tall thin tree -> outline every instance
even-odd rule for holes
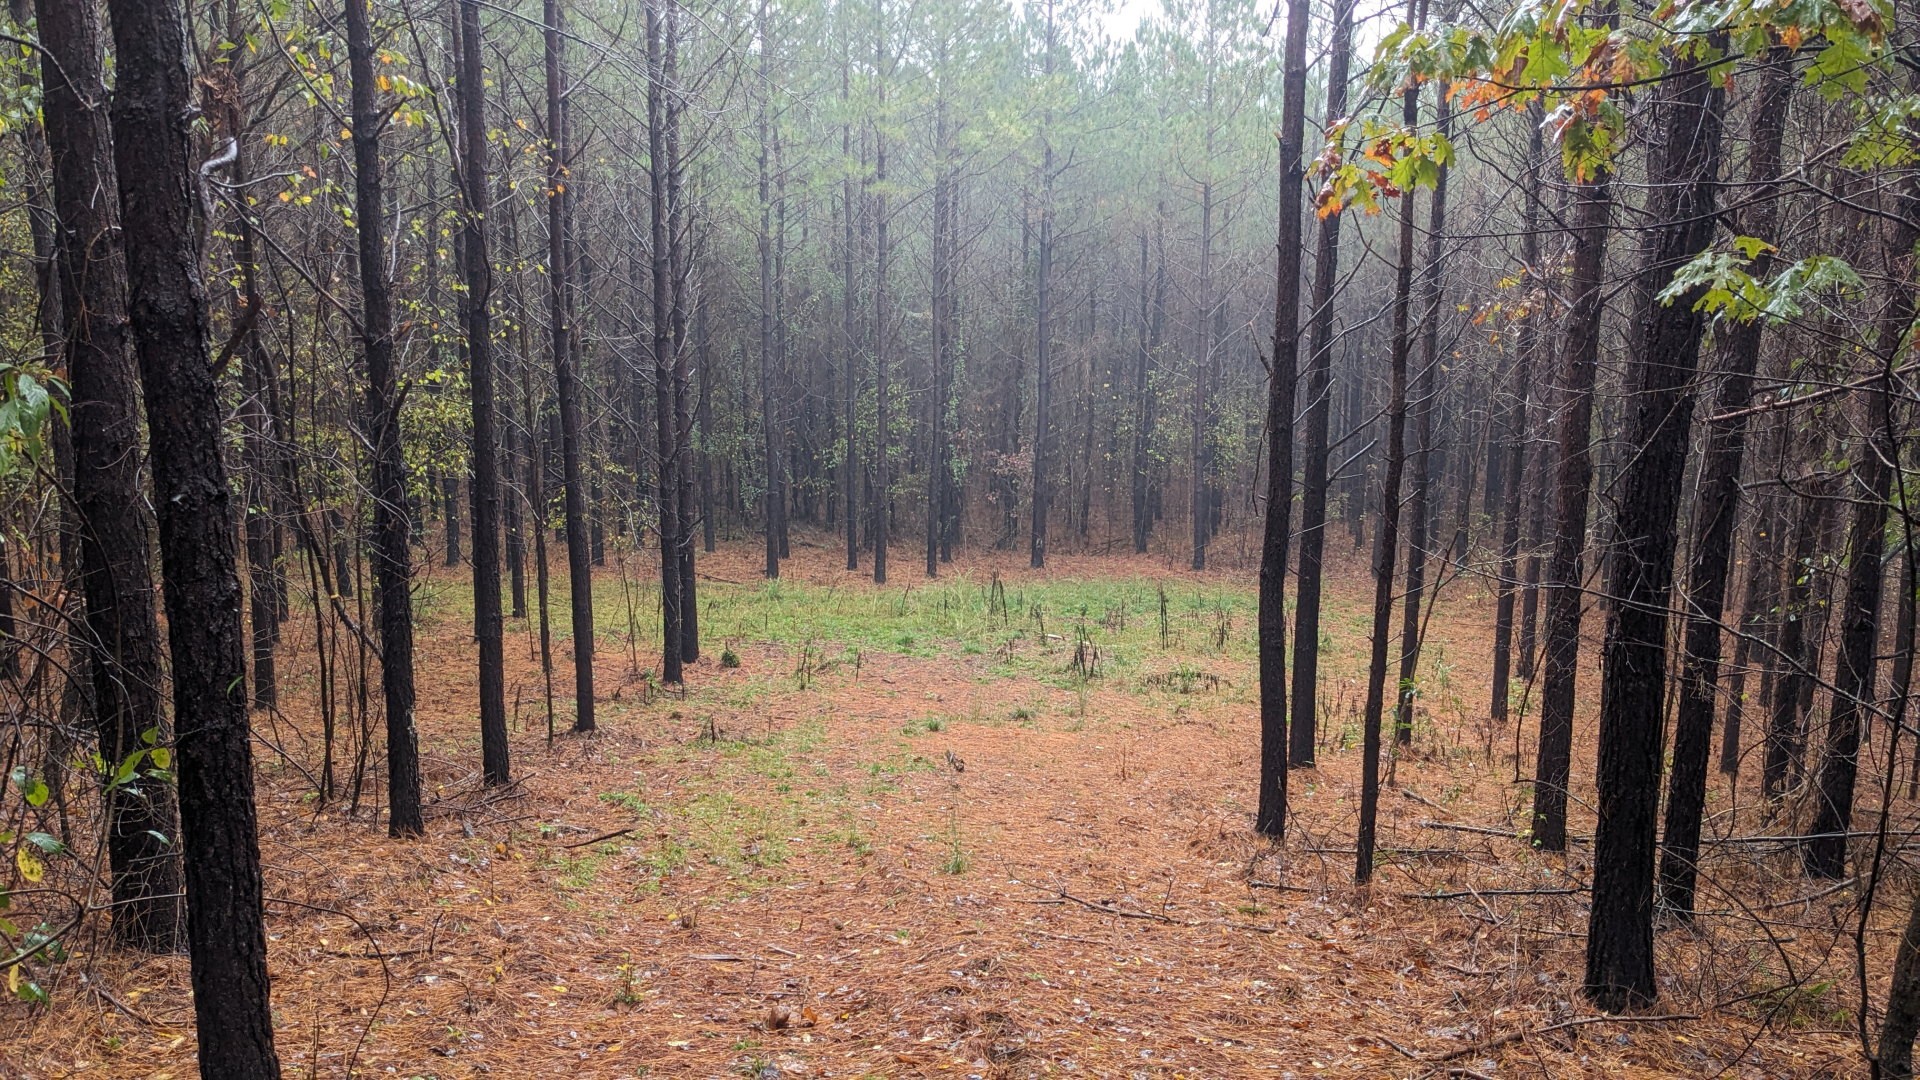
[[[387,220],[379,135],[387,114],[378,101],[369,0],[345,0],[355,164],[355,217],[362,299],[360,338],[367,371],[366,422],[372,454],[372,563],[380,628],[381,678],[386,714],[389,793],[389,833],[398,839],[424,833],[415,716],[411,560],[399,390],[394,359],[391,288],[386,265]]]
[[[69,319],[64,329],[82,591],[84,596],[86,659],[100,755],[114,770],[167,731],[152,562],[153,542],[142,507],[139,400],[127,325],[127,279],[116,205],[100,195],[117,187],[98,16],[93,4],[41,0],[39,7],[45,134],[51,157],[59,306]],[[163,952],[176,947],[180,930],[181,871],[174,789],[158,782],[112,785],[105,792],[108,861],[114,902],[113,937],[122,943]]]
[[[144,393],[171,657],[188,940],[200,1067],[204,1075],[241,1080],[277,1080],[280,1068],[274,1047],[251,751],[235,515],[222,446],[222,408],[208,343],[208,303],[200,276],[202,207],[197,182],[204,167],[195,153],[196,84],[186,64],[190,46],[185,13],[178,0],[109,0],[117,76],[111,118],[127,270],[129,320]]]
[[[1762,325],[1749,311],[1746,320],[1731,326],[1719,351],[1721,368],[1716,413],[1738,414],[1710,426],[1697,482],[1686,593],[1687,615],[1659,873],[1661,898],[1667,908],[1687,918],[1692,913],[1721,653],[1721,623],[1731,569],[1747,423],[1745,412],[1758,360]],[[1778,215],[1777,185],[1782,144],[1791,93],[1791,55],[1784,47],[1772,51],[1760,69],[1749,133],[1748,179],[1753,196],[1739,226],[1748,235],[1765,236],[1773,233]],[[1752,270],[1765,276],[1771,263],[1771,251],[1762,251]]]
[[[1289,739],[1289,766],[1298,769],[1315,764],[1319,647],[1326,515],[1329,487],[1331,380],[1335,290],[1338,280],[1342,214],[1329,213],[1319,219],[1309,306],[1303,470]],[[1354,0],[1335,0],[1326,89],[1326,128],[1330,131],[1346,115]]]
[[[1609,554],[1609,619],[1603,652],[1593,871],[1593,904],[1590,908],[1585,993],[1601,1009],[1614,1012],[1652,1001],[1657,993],[1653,962],[1654,868],[1666,690],[1668,611],[1677,541],[1676,522],[1689,447],[1693,406],[1692,379],[1706,322],[1692,295],[1656,300],[1680,268],[1706,250],[1713,237],[1724,94],[1704,64],[1672,74],[1658,92],[1660,138],[1648,162],[1653,191],[1639,282],[1645,313],[1628,379],[1629,443],[1636,451],[1617,477],[1616,546]]]
[[[485,85],[480,0],[458,0],[459,56],[457,83],[461,194],[460,253],[464,291],[460,299],[471,399],[471,452],[469,492],[473,530],[471,554],[475,635],[478,643],[478,682],[484,782],[493,787],[511,780],[505,702],[499,515],[500,503],[499,463],[491,314],[492,272],[488,243],[489,187]]]
[[[1279,140],[1277,258],[1273,347],[1266,422],[1268,471],[1257,615],[1261,719],[1261,779],[1255,829],[1270,838],[1283,836],[1287,806],[1286,651],[1285,579],[1291,530],[1293,425],[1298,368],[1299,316],[1304,169],[1303,155],[1310,4],[1305,0],[1289,0],[1282,77],[1282,113]]]
[[[595,731],[594,653],[595,641],[587,487],[580,379],[574,365],[577,349],[572,274],[576,257],[572,218],[573,189],[566,102],[570,90],[565,65],[562,9],[559,0],[545,0],[543,29],[546,102],[546,187],[548,230],[547,270],[551,352],[560,425],[565,527],[567,541],[576,700],[574,731]],[[480,539],[476,535],[475,550],[478,564]]]

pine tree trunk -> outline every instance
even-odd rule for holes
[[[1051,110],[1044,111],[1039,134],[1041,146],[1038,235],[1035,287],[1035,433],[1032,458],[1030,541],[1030,567],[1038,569],[1045,565],[1052,480],[1050,475],[1052,442],[1053,380],[1051,309],[1052,299],[1055,158],[1050,128],[1052,117]],[[1044,35],[1043,79],[1050,82],[1055,70],[1055,10],[1053,0],[1046,0]]]
[[[1411,349],[1411,299],[1416,223],[1416,200],[1411,190],[1401,196],[1392,315],[1388,397],[1386,407],[1387,445],[1380,498],[1381,511],[1374,552],[1374,595],[1370,652],[1363,718],[1361,791],[1356,846],[1356,883],[1367,884],[1372,878],[1379,795],[1379,774],[1389,645],[1400,521],[1400,490],[1406,463],[1405,432],[1408,360]],[[1410,86],[1402,92],[1402,120],[1410,128],[1416,123],[1418,112],[1418,87]],[[1409,0],[1409,8],[1421,8],[1421,0]]]
[[[350,72],[355,162],[356,232],[363,299],[361,342],[367,368],[366,421],[372,450],[373,566],[380,631],[382,686],[385,704],[389,787],[389,834],[399,839],[424,833],[416,730],[410,550],[406,503],[406,470],[401,437],[401,418],[393,352],[391,297],[385,262],[387,226],[378,135],[384,116],[376,95],[368,0],[345,0]]]
[[[1734,525],[1739,513],[1739,481],[1745,449],[1746,421],[1743,416],[1712,426],[1699,472],[1687,590],[1687,616],[1664,830],[1659,870],[1662,899],[1668,909],[1689,917],[1693,909],[1700,830],[1703,819],[1721,651],[1721,624],[1734,544]],[[1784,48],[1775,51],[1761,72],[1750,135],[1749,181],[1755,202],[1741,229],[1746,235],[1771,236],[1777,216],[1777,203],[1770,193],[1777,184],[1781,146],[1791,86],[1790,58]],[[1731,328],[1723,354],[1723,380],[1715,405],[1716,413],[1736,412],[1747,406],[1759,354],[1760,323],[1756,320]],[[1772,258],[1769,250],[1756,259],[1750,271],[1764,277]]]
[[[680,6],[677,0],[668,4],[664,18],[662,73],[668,95],[665,112],[666,189],[668,213],[668,265],[670,284],[670,324],[672,355],[673,418],[676,427],[675,496],[679,503],[676,515],[682,663],[695,663],[700,656],[696,569],[692,531],[697,508],[693,463],[691,357],[687,341],[691,220],[684,193],[684,161],[681,149],[681,117],[685,107],[684,90],[678,77]]]
[[[1441,277],[1445,243],[1448,167],[1441,165],[1430,204],[1426,262],[1422,283],[1421,360],[1412,382],[1411,401],[1415,413],[1415,449],[1409,458],[1412,474],[1406,510],[1407,557],[1394,733],[1396,744],[1410,745],[1412,741],[1427,556],[1431,542],[1433,510],[1432,455],[1435,449],[1434,418],[1439,372],[1438,338],[1443,292]],[[1443,81],[1436,89],[1435,131],[1443,137],[1451,129],[1448,85]]]
[[[873,579],[878,585],[886,583],[888,542],[890,533],[889,408],[888,342],[891,317],[888,275],[889,247],[889,201],[886,193],[887,173],[886,143],[884,134],[876,128],[874,181],[875,267],[873,311],[874,324],[875,432],[872,460],[873,496],[870,509],[874,554]],[[885,71],[885,27],[876,27],[874,62],[877,74]],[[877,109],[886,111],[886,90],[883,76],[877,75]],[[884,21],[884,11],[876,7],[876,17]]]
[[[1519,328],[1516,369],[1503,427],[1506,442],[1499,504],[1495,510],[1501,521],[1501,554],[1497,582],[1496,618],[1489,722],[1504,726],[1509,717],[1517,579],[1522,515],[1526,486],[1524,482],[1532,373],[1538,357],[1548,284],[1540,266],[1539,234],[1541,213],[1540,197],[1543,139],[1533,113],[1525,166],[1525,203],[1522,226],[1521,253],[1527,310]],[[1495,507],[1494,481],[1489,476],[1488,506]]]
[[[1296,768],[1313,767],[1316,753],[1318,668],[1325,528],[1329,483],[1333,301],[1338,278],[1342,214],[1333,213],[1319,219],[1310,303],[1303,476],[1289,738],[1289,766]],[[1326,124],[1330,127],[1346,115],[1354,0],[1336,0],[1327,84]]]
[[[1287,723],[1285,578],[1291,534],[1293,426],[1299,358],[1299,325],[1304,167],[1303,157],[1309,0],[1287,0],[1288,20],[1283,56],[1279,175],[1275,319],[1266,426],[1267,484],[1257,615],[1261,720],[1261,774],[1255,830],[1275,839],[1283,837],[1287,807],[1288,739]]]
[[[1612,209],[1611,174],[1602,171],[1574,187],[1572,270],[1567,286],[1569,313],[1563,336],[1564,363],[1557,420],[1559,437],[1552,485],[1555,509],[1552,554],[1542,576],[1547,600],[1544,623],[1545,659],[1531,835],[1534,844],[1546,851],[1566,850],[1568,786],[1570,780],[1574,698],[1583,600],[1582,559],[1587,540],[1587,514],[1592,475],[1590,448],[1593,395],[1605,294],[1605,250]]]
[[[484,781],[490,786],[503,785],[511,779],[505,711],[499,537],[498,435],[490,309],[492,281],[487,232],[488,185],[483,51],[478,0],[459,0],[460,59],[457,90],[460,128],[462,205],[460,242],[464,291],[461,302],[470,387],[472,420],[469,495],[473,528],[471,562],[473,575],[475,635],[478,643],[478,681]]]
[[[1676,524],[1687,461],[1693,409],[1692,381],[1706,320],[1690,294],[1666,304],[1654,299],[1678,270],[1706,250],[1713,236],[1724,95],[1708,70],[1698,67],[1670,76],[1658,100],[1665,139],[1651,151],[1651,230],[1643,254],[1639,285],[1646,312],[1629,378],[1629,446],[1636,448],[1617,479],[1616,546],[1610,553],[1609,620],[1603,653],[1597,772],[1597,811],[1585,986],[1587,998],[1609,1013],[1648,1003],[1657,996],[1653,959],[1654,871],[1665,714],[1668,614],[1677,543]],[[1699,772],[1704,777],[1707,740],[1702,729],[1698,749]]]
[[[98,17],[91,4],[41,0],[39,13],[46,136],[51,155],[60,310],[69,317],[65,327],[74,492],[87,645],[85,661],[101,758],[113,769],[144,747],[143,736],[151,731],[160,746],[168,744],[152,560],[153,541],[143,512],[138,395],[127,325],[128,285],[115,204],[99,194],[117,188]],[[119,943],[163,953],[178,947],[182,877],[174,789],[164,782],[110,787],[106,793],[107,852],[114,904],[113,935]]]
[[[772,44],[768,39],[768,0],[760,0],[755,20],[758,43],[760,90],[758,97],[758,166],[759,231],[755,239],[759,261],[759,349],[760,421],[762,429],[766,488],[763,497],[763,521],[765,548],[764,577],[771,579],[779,578],[780,542],[779,530],[780,464],[779,431],[774,415],[773,360],[774,340],[774,297],[772,236],[772,205],[770,195],[770,130],[768,97],[773,91],[770,65]]]
[[[246,661],[232,491],[222,453],[222,408],[208,346],[208,305],[201,281],[199,166],[193,153],[196,86],[184,60],[189,54],[185,15],[177,0],[110,0],[117,79],[112,108],[112,127],[127,270],[129,320],[144,393],[172,665],[174,714],[182,719],[175,756],[180,808],[188,934],[200,1067],[204,1075],[234,1080],[272,1080],[280,1075],[273,1038],[246,686]]]
[[[575,363],[576,346],[571,278],[576,259],[572,234],[570,151],[564,100],[570,91],[564,67],[560,0],[545,0],[543,12],[547,155],[546,189],[548,228],[547,266],[550,343],[560,424],[565,529],[568,556],[576,706],[574,732],[595,731],[594,655],[595,651],[592,587],[592,543],[589,530],[581,407],[582,392]]]
[[[678,429],[674,414],[674,366],[669,312],[671,307],[666,132],[667,89],[664,85],[662,8],[675,0],[648,0],[646,7],[648,86],[647,116],[649,160],[649,199],[650,205],[652,356],[654,369],[657,488],[662,586],[662,649],[661,682],[671,685],[682,683],[682,596],[678,547],[681,531],[677,490]]]

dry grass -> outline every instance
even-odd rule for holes
[[[1586,878],[1583,847],[1564,859],[1537,854],[1513,835],[1527,794],[1514,780],[1513,735],[1484,724],[1492,602],[1470,578],[1451,585],[1432,623],[1419,739],[1382,803],[1382,870],[1369,892],[1351,886],[1359,696],[1366,584],[1355,564],[1334,581],[1321,768],[1293,775],[1295,821],[1282,851],[1250,834],[1257,729],[1248,619],[1203,610],[1185,610],[1164,647],[1110,643],[1093,678],[1073,674],[1077,629],[1009,630],[1006,654],[922,639],[899,651],[728,635],[741,665],[723,669],[714,637],[682,696],[650,696],[617,631],[602,636],[601,734],[545,741],[539,672],[518,626],[509,649],[516,783],[504,791],[479,790],[470,643],[457,606],[461,572],[437,571],[421,639],[421,724],[431,804],[427,839],[394,844],[371,818],[313,804],[305,778],[262,749],[260,788],[279,1046],[289,1077],[1258,1076],[1830,1077],[1863,1074],[1852,1037],[1851,890],[1765,909],[1817,889],[1796,878],[1790,857],[1741,851],[1713,862],[1703,903],[1721,912],[1660,935],[1665,1011],[1701,1020],[1543,1028],[1590,1014],[1579,996],[1585,914],[1581,895],[1497,893],[1575,888]],[[1,1007],[0,1076],[190,1077],[195,1068],[184,959],[116,955],[87,940],[50,980],[51,1007]],[[968,559],[970,578],[1045,597],[1048,582],[1128,579],[1250,598],[1245,569],[1196,576],[1147,559],[1058,557],[1045,579],[981,554]],[[288,711],[261,729],[305,763],[313,756],[311,626],[289,629]],[[703,560],[710,595],[750,603],[756,560],[747,548]],[[787,576],[854,597],[874,588],[837,569],[832,549],[799,548]],[[1893,916],[1881,915],[1869,937],[1870,965],[1883,987]],[[612,569],[599,587],[603,610],[623,601]],[[655,619],[646,614],[636,652],[648,664]],[[925,586],[907,565],[887,597]],[[1580,746],[1590,743],[1592,701],[1584,702]],[[555,686],[571,687],[563,642]],[[1904,882],[1882,906],[1904,909]]]

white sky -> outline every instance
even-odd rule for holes
[[[1097,16],[1099,25],[1108,37],[1116,41],[1126,41],[1131,39],[1139,25],[1144,19],[1158,11],[1160,6],[1159,0],[1113,0],[1111,8]]]

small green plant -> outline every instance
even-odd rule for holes
[[[729,647],[724,647],[720,657],[720,666],[724,669],[738,669],[741,665],[740,656]]]
[[[617,981],[613,999],[616,1004],[632,1006],[640,1003],[644,999],[639,984],[639,974],[635,965],[629,960],[616,968]]]
[[[599,796],[600,801],[621,808],[638,815],[650,814],[651,808],[638,791],[626,791],[624,792],[606,792]]]
[[[821,657],[814,644],[813,638],[809,636],[803,643],[794,672],[797,688],[804,691],[810,688],[813,679],[821,665]]]
[[[949,827],[945,838],[946,854],[940,868],[946,874],[957,876],[967,873],[971,866],[971,860],[960,833],[956,814],[950,814]]]
[[[843,828],[829,833],[825,837],[829,842],[846,848],[857,856],[864,857],[871,854],[873,850],[871,842],[854,826],[850,824]]]

